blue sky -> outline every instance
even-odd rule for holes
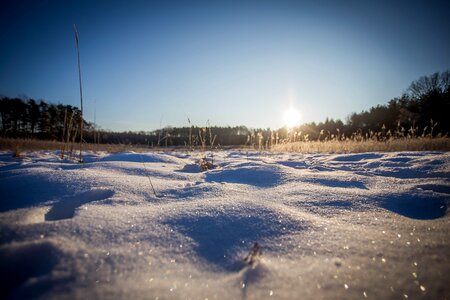
[[[208,119],[212,125],[245,125],[250,127],[277,128],[284,126],[282,115],[291,104],[301,111],[303,122],[322,121],[327,117],[343,119],[352,112],[358,112],[401,95],[413,80],[437,71],[450,70],[450,5],[448,1],[158,1],[32,1],[4,0],[0,12],[0,96],[22,96],[80,106],[76,54],[73,24],[78,25],[86,118],[93,122],[96,107],[96,121],[102,128],[114,130],[153,130],[165,125],[187,126],[187,116],[195,125],[204,125]]]

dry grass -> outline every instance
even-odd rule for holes
[[[278,152],[291,152],[314,153],[320,152],[325,153],[355,153],[379,151],[385,152],[400,151],[450,151],[450,138],[415,138],[411,139],[405,138],[400,139],[394,139],[383,142],[370,140],[362,141],[355,141],[351,140],[343,141],[314,141],[285,143],[271,146],[271,151]],[[11,151],[19,156],[22,153],[28,151],[51,150],[62,150],[62,143],[58,141],[50,141],[31,139],[22,139],[0,138],[0,150],[6,151]],[[153,151],[167,151],[167,148],[138,146],[133,145],[93,144],[84,144],[83,149],[88,151],[122,152],[127,151],[144,152]],[[230,149],[248,151],[255,151],[253,147],[226,147],[222,149]],[[188,151],[190,147],[174,147],[169,150],[184,150]]]
[[[291,152],[314,153],[318,152],[333,153],[355,153],[379,151],[381,152],[404,151],[450,151],[450,138],[414,138],[412,139],[405,138],[401,139],[396,139],[388,140],[383,142],[370,140],[362,141],[355,141],[351,140],[343,141],[319,141],[297,142],[274,145],[271,150],[277,152]]]
[[[0,150],[5,151],[11,151],[19,153],[26,151],[53,150],[61,150],[63,146],[63,143],[59,141],[54,141],[31,139],[0,138]],[[143,152],[155,150],[161,150],[157,148],[148,148],[143,146],[139,146],[118,144],[87,144],[83,144],[83,151],[96,151],[117,152],[132,151],[139,152]]]

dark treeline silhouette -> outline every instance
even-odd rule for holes
[[[450,131],[450,119],[449,115],[450,109],[450,72],[446,71],[441,73],[437,72],[429,76],[424,76],[413,82],[402,96],[391,100],[385,105],[378,105],[360,113],[352,113],[347,119],[345,123],[340,120],[326,119],[325,122],[304,124],[296,128],[298,139],[321,140],[338,137],[342,139],[358,136],[363,139],[370,138],[385,139],[391,137],[410,137],[447,135]]]
[[[56,104],[50,104],[42,100],[37,101],[33,99],[26,100],[18,98],[10,98],[4,97],[0,99],[0,115],[1,119],[0,128],[1,136],[6,137],[37,138],[40,139],[50,139],[54,140],[61,139],[65,125],[71,122],[75,129],[80,123],[80,110],[76,107],[70,105]]]
[[[345,121],[329,119],[319,123],[308,123],[292,129],[284,128],[275,130],[267,129],[250,129],[244,126],[226,127],[168,127],[150,132],[114,132],[103,130],[95,130],[94,124],[84,121],[84,141],[115,144],[129,144],[155,146],[200,146],[223,145],[250,145],[264,147],[283,142],[296,141],[362,139],[373,139],[382,140],[394,138],[447,135],[450,131],[450,71],[435,73],[429,76],[424,76],[413,82],[402,96],[392,99],[385,105],[379,105],[358,113],[352,113]],[[2,97],[0,101],[0,132],[2,137],[12,137],[60,140],[70,129],[73,140],[79,139],[77,132],[80,122],[80,110],[76,107],[60,104],[51,104],[41,100]]]
[[[2,137],[17,138],[32,138],[62,141],[64,133],[66,140],[69,129],[75,141],[79,141],[80,112],[79,108],[70,105],[56,104],[50,104],[43,100],[26,99],[2,97],[0,101],[0,132]],[[84,134],[83,141],[88,142],[97,142],[115,144],[133,144],[155,146],[202,145],[199,136],[201,132],[208,140],[210,133],[215,135],[214,145],[244,145],[251,131],[244,126],[228,127],[210,127],[206,133],[204,128],[194,126],[190,127],[174,128],[170,126],[150,132],[115,132],[104,130],[95,130],[96,125],[84,120]],[[191,138],[189,144],[189,134]]]
[[[399,126],[402,127],[411,134],[420,134],[416,130],[421,130],[420,135],[425,129],[429,134],[434,126],[434,134],[447,134],[450,130],[450,120],[448,113],[450,110],[450,71],[440,73],[435,73],[429,76],[424,76],[413,82],[410,86],[405,94],[398,98],[390,100],[387,105],[373,107],[368,111],[363,112],[359,114],[353,114],[349,117],[348,126],[350,131],[354,131],[358,129],[366,130],[370,129],[380,131],[384,124],[387,130],[396,130]]]

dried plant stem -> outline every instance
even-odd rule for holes
[[[80,122],[80,147],[79,162],[83,162],[82,152],[83,134],[83,101],[82,84],[82,80],[80,62],[79,41],[77,28],[76,27],[74,23],[74,27],[76,42],[77,53],[78,63],[79,82],[80,94],[81,109]]]

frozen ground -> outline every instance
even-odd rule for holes
[[[201,173],[196,163],[201,153],[151,153],[87,154],[84,165],[60,160],[55,152],[25,153],[21,159],[12,159],[10,153],[0,151],[0,298],[87,299],[362,299],[450,299],[450,218],[448,212],[450,201],[450,153],[427,152],[374,153],[329,155],[323,154],[265,154],[227,151],[214,154],[216,169]],[[262,246],[262,257],[254,267],[244,264],[243,259],[256,240]],[[157,198],[153,193],[149,180],[154,184]]]

